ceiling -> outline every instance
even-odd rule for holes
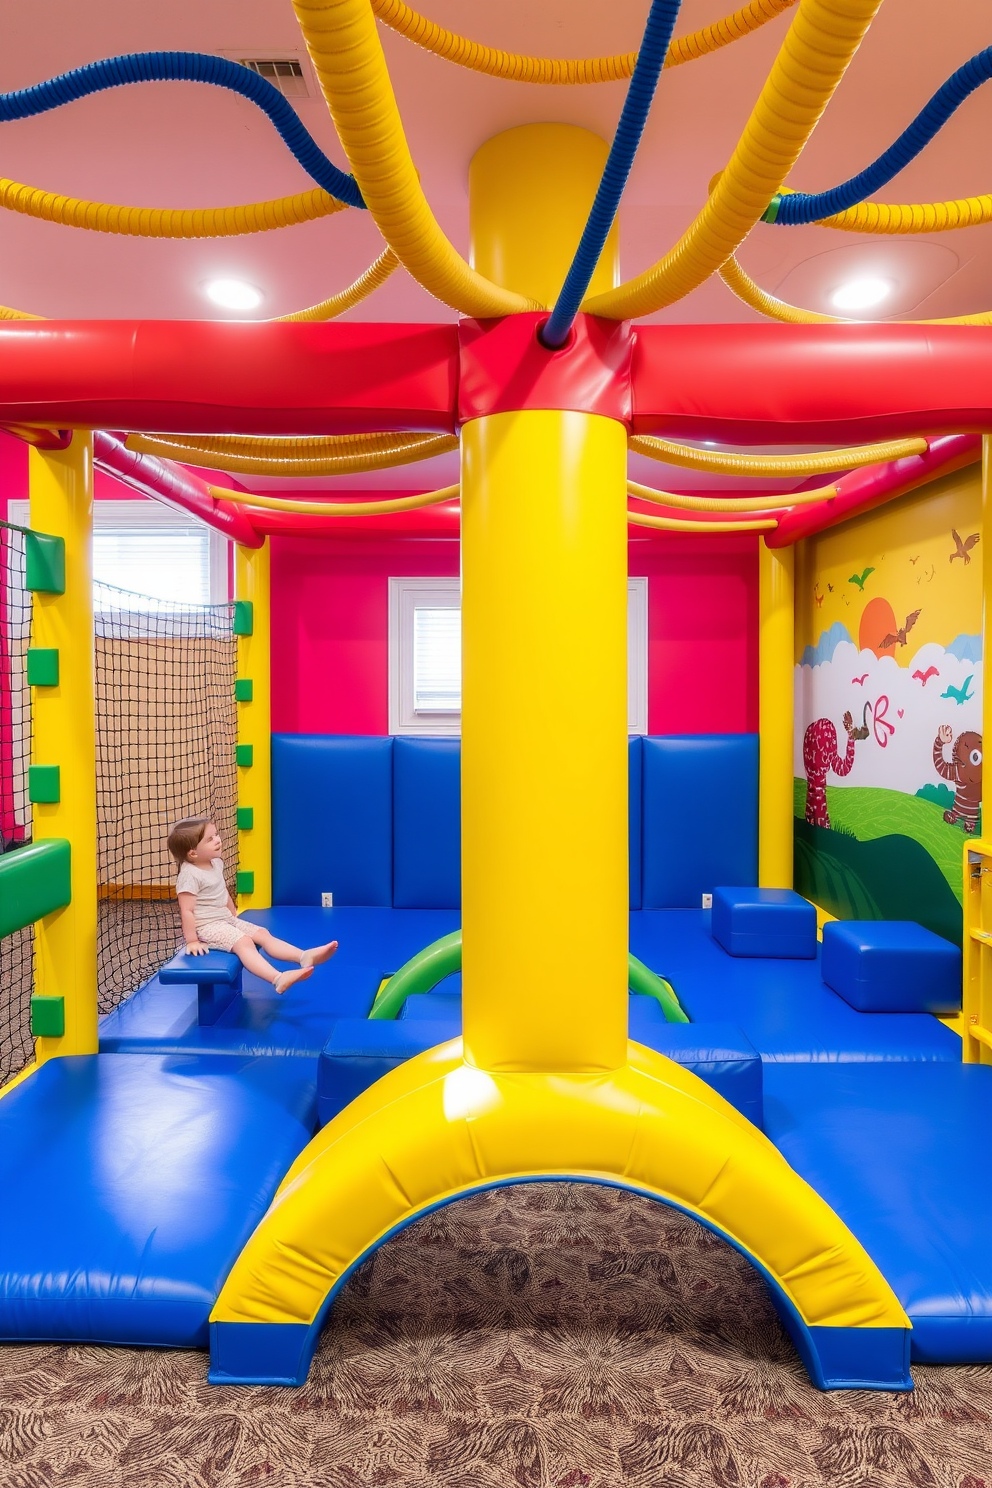
[[[148,206],[213,206],[281,196],[312,185],[261,113],[236,95],[195,84],[166,83],[111,90],[33,119],[3,124],[0,175],[65,194]],[[76,230],[0,212],[0,302],[47,317],[226,317],[204,298],[203,284],[217,276],[246,279],[264,293],[258,319],[312,304],[352,282],[382,248],[369,214],[351,211],[312,223],[238,239],[189,241],[144,240]],[[347,166],[305,55],[290,0],[4,0],[0,88],[10,91],[107,55],[136,50],[168,49],[301,58],[311,96],[294,101],[305,124],[336,163]],[[623,275],[637,273],[663,254],[704,204],[708,180],[725,165],[791,21],[790,11],[716,54],[664,73],[620,215]],[[956,0],[938,12],[923,0],[887,0],[788,184],[817,191],[857,173],[894,139],[948,75],[992,40],[989,0]],[[538,87],[482,77],[435,58],[383,28],[383,44],[415,161],[434,212],[458,249],[467,252],[467,168],[473,152],[492,134],[519,124],[550,119],[576,123],[611,138],[626,86]],[[919,237],[874,238],[813,227],[785,229],[759,224],[741,250],[741,262],[763,287],[810,308],[825,309],[837,284],[862,273],[892,280],[894,319],[949,316],[992,307],[992,225]],[[514,51],[576,56],[636,49],[648,0],[542,0],[419,0],[429,17],[474,39]],[[878,195],[893,202],[938,200],[989,191],[992,86],[973,95],[920,157]],[[348,317],[361,320],[450,320],[455,317],[401,272]],[[759,318],[715,279],[653,319],[662,322],[752,321]],[[452,479],[450,459],[348,480],[302,482],[304,486],[420,488]],[[677,34],[705,25],[733,8],[734,0],[684,0]],[[631,474],[663,484],[664,468],[640,460]],[[677,485],[732,485],[679,472]],[[279,482],[250,480],[252,489],[270,489]]]

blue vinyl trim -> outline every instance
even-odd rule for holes
[[[182,80],[218,86],[242,95],[265,113],[303,169],[329,194],[355,208],[366,207],[355,179],[335,166],[317,145],[290,104],[273,84],[242,64],[214,55],[180,51],[156,51],[121,55],[94,62],[21,90],[0,94],[0,123],[35,116],[105,89],[141,82]]]
[[[887,183],[916,157],[934,137],[969,95],[992,77],[992,46],[978,53],[951,75],[894,143],[868,167],[857,175],[827,191],[814,194],[791,192],[774,198],[762,220],[780,225],[799,225],[821,220],[841,212],[863,201]]]
[[[576,252],[550,317],[541,330],[541,342],[550,349],[557,349],[564,345],[593,275],[615,217],[643,133],[679,11],[681,0],[653,0],[620,118],[599,186]]]
[[[791,1300],[759,1260],[730,1235],[694,1211],[639,1185],[566,1173],[553,1173],[505,1179],[474,1185],[423,1207],[389,1230],[350,1264],[329,1290],[313,1322],[306,1324],[211,1322],[210,1383],[304,1385],[322,1328],[332,1303],[352,1274],[383,1244],[425,1216],[469,1196],[499,1188],[542,1182],[580,1182],[639,1194],[687,1215],[728,1243],[764,1276],[780,1319],[792,1339],[813,1383],[820,1389],[847,1388],[900,1391],[914,1388],[909,1369],[910,1330],[906,1329],[838,1328],[806,1325]],[[266,1332],[272,1341],[271,1353],[265,1345]],[[293,1367],[292,1350],[297,1350]]]

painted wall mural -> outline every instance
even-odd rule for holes
[[[911,918],[960,943],[963,842],[981,830],[982,740],[982,670],[981,497],[979,467],[974,465],[890,505],[805,541],[797,554],[797,628],[795,774],[796,888],[842,918]]]

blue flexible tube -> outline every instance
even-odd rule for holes
[[[541,342],[552,350],[564,344],[586,293],[617,211],[643,133],[679,11],[681,0],[653,0],[645,31],[620,118],[599,186],[576,252],[550,317],[541,330]]]
[[[0,94],[0,122],[21,119],[48,111],[88,95],[117,86],[150,81],[180,80],[198,82],[229,89],[248,99],[266,114],[292,153],[315,182],[337,199],[359,209],[365,206],[356,181],[329,160],[300,121],[299,116],[275,86],[249,68],[224,58],[201,53],[160,51],[127,54],[98,61],[21,90]]]
[[[901,135],[877,160],[858,175],[824,193],[790,193],[774,198],[763,220],[784,225],[806,224],[832,216],[862,202],[889,181],[912,161],[932,139],[966,98],[992,76],[992,46],[972,57],[945,82]]]

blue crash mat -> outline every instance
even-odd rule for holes
[[[211,1026],[198,1027],[196,990],[192,985],[163,987],[157,976],[99,1022],[101,1052],[200,1052],[238,1054],[288,1054],[317,1059],[337,1018],[366,1016],[381,981],[422,948],[460,924],[458,911],[397,911],[387,908],[342,908],[280,907],[246,914],[246,918],[265,925],[282,938],[303,948],[338,938],[341,946],[331,961],[315,969],[313,976],[280,996],[268,984],[245,972],[242,996],[231,1003]]]
[[[317,1120],[312,1063],[293,1059],[101,1054],[52,1059],[0,1100],[0,1337],[201,1347],[207,1345],[209,1313],[229,1269],[268,1206],[282,1177],[311,1136]]]
[[[992,1121],[992,1067],[945,1062],[909,1062],[804,1066],[777,1064],[765,1066],[765,1130],[790,1163],[840,1215],[875,1260],[912,1320],[912,1360],[923,1363],[992,1363],[992,1169],[985,1158]]]
[[[776,1061],[820,1062],[934,1060],[961,1061],[960,1037],[929,1014],[861,1013],[854,1009],[822,982],[819,960],[789,960],[730,957],[709,934],[709,912],[700,909],[632,912],[630,950],[654,970],[671,981],[680,1002],[692,1021],[731,1023],[741,1028],[766,1063]]]

